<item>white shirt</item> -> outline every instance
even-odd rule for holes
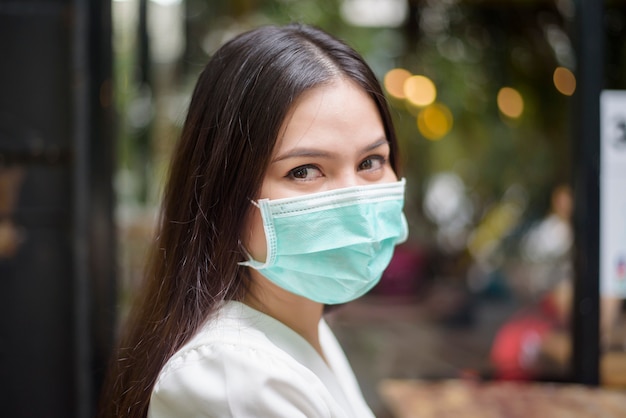
[[[207,324],[165,364],[158,377],[151,396],[148,418],[178,417],[254,417],[315,418],[320,417],[365,418],[374,416],[364,400],[352,370],[331,330],[322,318],[319,325],[320,344],[327,362],[298,334],[277,320],[238,302],[230,301],[225,304]]]

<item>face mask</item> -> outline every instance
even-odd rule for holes
[[[267,257],[264,263],[251,259],[239,264],[252,267],[281,288],[319,303],[330,304],[344,303],[360,297],[377,284],[392,257],[395,245],[406,240],[408,233],[407,223],[403,213],[405,183],[404,179],[397,182],[351,187],[295,197],[274,200],[262,199],[256,204],[261,212],[267,243]]]

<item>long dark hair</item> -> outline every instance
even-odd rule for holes
[[[385,99],[374,73],[354,50],[321,30],[307,26],[293,24],[282,27],[266,26],[243,34],[228,42],[216,52],[200,75],[194,90],[180,140],[174,153],[164,196],[157,235],[142,287],[138,292],[107,377],[101,401],[100,416],[146,417],[152,387],[163,364],[196,333],[200,325],[227,299],[241,300],[246,290],[247,271],[236,263],[245,259],[239,244],[243,223],[261,186],[281,126],[292,104],[303,92],[341,77],[352,80],[371,96],[379,110],[391,149],[390,162],[394,170],[397,151],[396,139]]]

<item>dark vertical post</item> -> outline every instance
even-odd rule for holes
[[[111,1],[72,0],[74,13],[72,42],[73,142],[74,163],[72,180],[73,196],[72,232],[73,236],[74,296],[75,400],[77,417],[89,417],[93,415],[110,349],[113,343],[113,332],[115,316],[115,232],[113,226],[113,193],[112,184],[114,153],[113,135],[112,86]]]
[[[0,387],[1,415],[9,417],[77,417],[76,368],[74,270],[72,232],[72,178],[74,155],[72,143],[73,129],[72,52],[73,12],[70,1],[0,1],[0,49],[2,56],[0,73],[0,172],[8,168],[20,172],[19,180],[14,183],[15,200],[7,212],[3,214],[18,232],[14,253],[0,255],[0,366],[2,376]]]
[[[576,29],[575,38],[577,54],[577,90],[575,94],[574,137],[574,186],[575,204],[574,223],[576,250],[574,258],[575,268],[574,298],[572,319],[573,353],[572,364],[573,378],[575,382],[590,385],[599,385],[600,334],[599,277],[599,213],[600,133],[600,93],[603,87],[604,77],[604,48],[603,1],[595,0],[577,0],[576,5]]]
[[[82,0],[75,0],[73,5],[74,19],[73,35],[71,40],[72,46],[73,109],[73,144],[74,163],[72,180],[73,198],[72,211],[73,265],[74,277],[73,286],[74,352],[75,405],[77,417],[87,417],[93,402],[93,383],[90,377],[91,338],[89,338],[90,306],[89,261],[89,218],[90,184],[89,155],[90,150],[89,131],[91,124],[91,104],[89,100],[89,85],[92,81],[89,69],[89,37],[87,36],[89,24],[88,18],[90,9],[88,1]]]
[[[112,55],[112,14],[110,0],[74,0],[75,20],[73,43],[74,140],[75,164],[73,174],[74,204],[73,230],[74,236],[75,344],[76,348],[77,410],[80,417],[93,417],[105,370],[113,343],[116,308],[115,230],[113,216],[114,201],[113,178],[115,156],[114,135]]]
[[[154,93],[152,83],[152,78],[150,74],[150,53],[148,23],[148,0],[139,0],[137,36],[137,69],[136,80],[139,85],[141,95],[151,100]],[[145,122],[140,128],[135,138],[136,143],[134,164],[139,167],[140,173],[140,201],[145,204],[149,197],[149,176],[151,149],[151,135],[150,131],[152,123],[152,117],[150,120]]]
[[[0,49],[3,58],[0,73],[0,226],[11,231],[9,246],[0,241],[0,395],[1,415],[9,417],[92,418],[105,361],[112,345],[114,309],[114,259],[113,196],[111,183],[113,159],[111,85],[111,0],[2,0],[0,4]]]

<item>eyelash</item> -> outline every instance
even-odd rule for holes
[[[387,163],[387,159],[384,157],[380,155],[375,155],[365,158],[359,165],[359,167],[365,163],[367,161],[374,160],[379,162],[380,164],[380,168],[381,168]],[[376,169],[378,168],[373,168]]]
[[[318,166],[311,164],[306,164],[294,168],[290,170],[285,177],[295,180],[300,181],[307,181],[307,178],[300,178],[295,175],[298,171],[302,170],[311,169],[317,170],[321,172],[320,168]],[[370,161],[376,161],[380,163],[380,167],[368,168],[361,169],[365,171],[370,170],[377,170],[383,167],[387,163],[387,159],[381,155],[374,155],[366,157],[357,167],[361,167],[365,162]]]
[[[321,170],[316,166],[311,164],[307,164],[305,165],[299,166],[290,170],[287,174],[286,177],[293,180],[300,181],[306,181],[311,179],[309,179],[301,178],[296,176],[295,173],[302,170],[314,169],[317,170],[321,172]]]

